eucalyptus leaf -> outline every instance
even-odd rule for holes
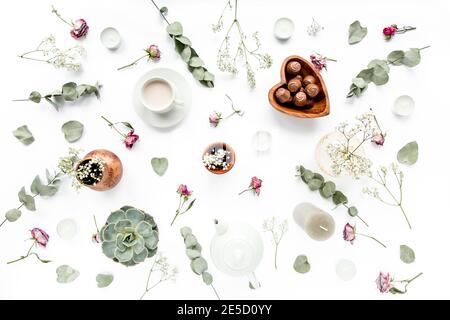
[[[22,187],[18,194],[19,200],[29,211],[35,211],[36,209],[35,205],[35,201],[33,197],[29,195],[27,195],[24,187]]]
[[[354,217],[358,215],[358,209],[356,207],[352,206],[351,208],[350,206],[347,210],[348,214],[352,217]]]
[[[209,71],[205,71],[203,80],[209,82],[211,82],[215,80],[215,78],[214,74],[210,73]]]
[[[368,68],[381,67],[387,74],[390,70],[389,66],[386,60],[374,59],[368,64]]]
[[[195,79],[198,80],[203,80],[205,75],[205,72],[203,68],[199,67],[200,68],[194,68],[192,71],[192,73]]]
[[[320,179],[314,178],[314,179],[309,180],[307,184],[311,191],[315,191],[320,189],[321,188],[323,183]]]
[[[80,274],[79,271],[78,271],[67,265],[61,265],[56,269],[57,277],[57,282],[60,283],[68,283],[72,282],[77,279]]]
[[[37,175],[34,179],[31,185],[30,190],[33,194],[37,195],[39,194],[39,190],[42,185],[41,181],[39,176]]]
[[[400,245],[400,257],[401,261],[407,264],[413,263],[415,260],[415,254],[414,252],[409,246],[405,245]]]
[[[360,77],[356,77],[358,78],[354,78],[353,77],[352,82],[356,87],[361,88],[361,89],[366,87],[367,85],[366,81],[362,78]]]
[[[383,67],[377,66],[373,68],[373,74],[371,78],[372,82],[378,86],[386,84],[389,80],[389,76],[388,74]]]
[[[73,120],[67,122],[62,125],[61,129],[64,135],[67,142],[72,143],[78,141],[81,137],[83,133],[84,129],[84,125],[81,122]]]
[[[190,248],[195,246],[198,242],[196,237],[192,234],[187,234],[189,235],[186,235],[184,243],[185,243],[186,248]]]
[[[65,101],[73,101],[77,100],[78,96],[77,88],[77,84],[73,82],[69,82],[69,83],[64,84],[62,88],[62,94]]]
[[[199,257],[201,257],[201,252],[199,250],[191,249],[186,249],[186,254],[191,260],[195,259]]]
[[[336,191],[333,195],[332,198],[333,202],[335,205],[346,204],[348,201],[347,197],[340,191]]]
[[[402,64],[402,61],[405,55],[404,51],[398,50],[394,51],[393,51],[388,55],[387,60],[392,64],[397,66]]]
[[[32,144],[35,140],[32,133],[31,132],[28,128],[27,125],[24,125],[20,127],[13,131],[13,135],[22,143],[25,145],[28,145]]]
[[[348,42],[350,45],[358,43],[366,36],[368,31],[366,27],[362,27],[359,21],[354,21],[349,27],[349,31]]]
[[[180,54],[180,55],[182,59],[185,63],[188,63],[191,57],[191,48],[188,46],[186,46],[182,51]]]
[[[174,22],[170,24],[169,24],[166,29],[169,34],[169,35],[174,36],[179,36],[183,34],[183,28],[180,22]]]
[[[205,271],[205,272],[202,273],[202,277],[203,281],[206,285],[211,285],[213,281],[213,276],[209,273]]]
[[[29,100],[36,103],[40,103],[42,98],[41,94],[39,92],[35,91],[33,91],[29,96]]]
[[[180,232],[183,238],[185,238],[189,235],[192,235],[192,229],[188,227],[184,227],[180,229]]]
[[[57,111],[59,111],[59,105],[48,97],[45,97],[45,100],[53,106],[56,110]]]
[[[419,153],[418,152],[418,142],[414,141],[407,144],[398,151],[397,155],[397,159],[399,163],[407,165],[412,165],[416,163],[417,162]]]
[[[405,52],[404,55],[403,59],[401,60],[402,64],[408,67],[414,67],[420,63],[421,59],[420,50],[416,48],[411,48],[411,49]]]
[[[177,36],[176,39],[177,40],[187,46],[191,46],[192,44],[189,38],[186,37],[181,35],[182,36]]]
[[[363,78],[366,83],[366,84],[365,88],[367,85],[367,83],[371,82],[372,80],[371,81],[373,74],[373,68],[369,68],[361,71],[357,76],[357,78]]]
[[[206,261],[203,257],[199,257],[191,261],[191,268],[196,274],[200,275],[207,270],[208,266],[207,262]]]
[[[326,181],[328,182],[325,182],[319,192],[324,198],[328,198],[332,197],[336,190],[336,186],[334,182],[330,181]]]
[[[39,195],[44,196],[50,197],[55,195],[57,193],[58,189],[56,186],[52,185],[41,185],[39,188]]]
[[[160,13],[165,16],[168,14],[168,8],[164,6],[165,7],[161,7],[160,9]]]
[[[7,211],[5,215],[5,218],[10,222],[14,222],[18,220],[21,216],[21,211],[17,209],[12,209],[8,211]]]
[[[299,255],[296,259],[293,266],[294,270],[299,273],[304,274],[309,272],[311,267],[308,261],[307,256],[303,255]]]
[[[151,164],[154,171],[157,175],[162,176],[164,175],[168,167],[168,159],[166,158],[159,158],[155,157],[151,159]]]
[[[255,290],[256,288],[252,283],[250,280],[248,284],[250,289]]]
[[[201,58],[197,57],[192,57],[189,62],[189,64],[190,66],[195,68],[202,67],[204,64],[203,60]]]
[[[312,179],[313,179],[314,175],[315,174],[311,171],[307,169],[305,169],[301,177],[304,182],[307,183]]]
[[[96,276],[97,287],[100,288],[104,288],[109,286],[113,281],[114,280],[114,276],[111,274],[107,274],[101,273]]]

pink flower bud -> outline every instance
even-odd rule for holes
[[[49,235],[43,230],[39,228],[34,228],[30,231],[32,237],[36,242],[38,245],[44,248],[45,248],[49,240]]]
[[[149,59],[156,61],[158,61],[160,58],[161,53],[157,45],[151,44],[147,50],[146,50],[149,56]]]
[[[383,146],[385,141],[384,135],[380,133],[380,134],[375,135],[373,136],[371,141],[376,144],[380,146]]]
[[[139,139],[139,135],[134,134],[134,130],[130,130],[127,135],[124,141],[126,148],[131,149],[134,145]]]
[[[348,223],[347,223],[344,228],[343,232],[343,236],[344,240],[350,242],[352,245],[356,237],[355,230],[355,228]]]
[[[379,275],[375,281],[378,289],[381,293],[385,293],[389,291],[391,287],[391,279],[389,273],[383,274],[385,273],[380,272]]]
[[[189,191],[187,186],[183,184],[181,184],[178,188],[177,193],[185,197],[187,197],[191,196],[192,192],[193,191]]]
[[[82,38],[86,36],[89,30],[89,27],[84,19],[77,19],[73,24],[73,28],[70,33],[71,35],[74,39],[78,39]]]
[[[214,111],[209,117],[209,122],[211,126],[212,127],[217,127],[220,122],[221,118],[221,113]]]

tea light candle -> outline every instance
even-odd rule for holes
[[[111,50],[116,50],[114,49],[120,48],[119,47],[121,43],[121,38],[120,34],[116,29],[112,27],[107,27],[109,28],[106,28],[102,31],[100,36],[102,44],[107,48]]]
[[[263,131],[258,131],[254,134],[253,139],[253,145],[254,149],[258,152],[264,152],[268,151],[271,147],[272,141],[272,137],[270,133],[266,131],[262,130]]]
[[[335,271],[337,275],[340,279],[344,281],[348,281],[352,280],[355,276],[357,271],[356,268],[355,264],[351,261],[346,259],[342,259],[337,262],[335,269]]]
[[[76,222],[72,219],[64,219],[59,222],[57,226],[57,233],[61,238],[65,240],[69,240],[73,239],[76,235],[78,231],[78,228]]]
[[[392,112],[397,115],[402,116],[408,116],[412,114],[415,108],[415,103],[413,99],[409,96],[407,95],[403,95],[399,97],[398,97],[394,103],[392,107]]]
[[[300,203],[294,208],[293,217],[296,223],[301,226],[306,233],[313,239],[319,241],[323,241],[329,239],[333,235],[335,228],[335,223],[333,218],[331,215],[310,203]]]
[[[283,17],[283,18],[278,19],[275,23],[274,28],[274,34],[277,39],[282,40],[287,40],[291,37],[293,33],[295,28],[294,23],[291,19]]]

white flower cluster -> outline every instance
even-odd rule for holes
[[[271,232],[275,243],[278,244],[283,236],[288,230],[288,222],[286,219],[281,221],[276,217],[272,217],[272,218],[264,220],[263,225],[263,230],[267,232]]]
[[[382,133],[377,122],[374,114],[369,112],[355,118],[358,122],[351,126],[346,122],[341,123],[336,129],[336,131],[342,134],[342,139],[340,139],[327,145],[326,149],[332,163],[331,167],[334,175],[338,176],[344,173],[356,179],[369,174],[373,162],[356,151],[366,142],[372,139],[373,137]]]
[[[82,187],[82,182],[89,180],[92,185],[95,185],[100,182],[103,177],[103,173],[105,164],[104,160],[98,157],[95,157],[85,162],[80,163],[76,170],[76,186]]]
[[[324,29],[313,17],[312,24],[307,27],[307,31],[308,35],[313,36],[314,36],[320,31]]]
[[[217,170],[215,169],[227,170],[230,165],[231,158],[230,153],[231,155],[230,151],[227,151],[223,149],[217,149],[214,154],[206,153],[203,157],[203,165],[209,169]]]
[[[170,280],[175,281],[178,273],[178,269],[170,264],[167,258],[160,253],[158,253],[155,259],[155,263],[153,269],[153,271],[159,271],[161,276],[160,280],[162,281],[166,281]]]
[[[81,69],[81,64],[79,60],[86,55],[86,50],[82,46],[78,45],[71,48],[64,50],[60,49],[56,46],[56,42],[55,37],[51,35],[44,39],[35,50],[31,51],[20,56],[22,58],[39,61],[45,62],[50,64],[59,69],[63,68],[64,69],[77,72]],[[40,54],[43,58],[43,59],[36,57],[31,57],[30,54]]]

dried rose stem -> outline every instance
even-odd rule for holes
[[[141,57],[129,64],[121,67],[117,69],[119,71],[133,66],[137,64],[137,62],[138,62],[143,59],[149,56],[148,55],[147,53],[146,55],[145,55]]]
[[[156,4],[154,0],[150,0],[158,10],[158,11],[163,18],[169,26],[170,24],[170,23],[164,15],[160,10],[160,9],[157,4]]]
[[[56,16],[62,21],[66,24],[70,26],[70,27],[74,27],[73,23],[70,23],[68,22],[64,19],[62,17],[54,7],[53,5],[52,7],[52,12],[55,13]]]
[[[357,235],[369,238],[375,241],[385,248],[387,248],[385,244],[384,244],[380,241],[374,237],[372,236],[367,235],[359,233],[354,233]]]
[[[125,134],[121,132],[115,127],[116,123],[113,123],[109,120],[103,116],[100,117],[105,120],[111,128],[112,128],[124,138],[126,138],[126,135]]]

